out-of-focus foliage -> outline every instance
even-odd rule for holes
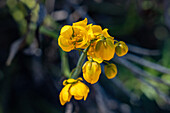
[[[65,112],[69,113],[74,111],[76,113],[133,113],[166,113],[170,112],[170,84],[170,48],[170,15],[170,1],[168,0],[112,0],[29,0],[1,0],[0,3],[0,54],[0,113],[61,113]],[[109,28],[108,32],[117,39],[125,41],[128,45],[130,53],[120,59],[115,55],[114,65],[115,63],[119,71],[115,79],[109,80],[108,81],[105,75],[100,76],[98,83],[93,86],[89,86],[91,91],[86,101],[80,101],[80,102],[73,100],[64,107],[61,106],[59,100],[59,93],[63,87],[62,83],[65,78],[64,75],[68,75],[69,71],[75,67],[80,54],[74,51],[67,54],[61,51],[57,43],[58,35],[60,28],[66,24],[70,24],[73,22],[84,19],[86,16],[90,20],[89,23],[99,24],[104,28]],[[104,66],[101,64],[102,70],[104,70]]]

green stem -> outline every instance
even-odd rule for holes
[[[84,49],[79,59],[75,70],[73,74],[72,73],[72,78],[77,78],[81,72],[81,68],[87,55],[87,52],[90,46],[89,46],[85,49]]]
[[[69,64],[68,60],[67,53],[63,51],[60,49],[61,59],[61,63],[62,61],[61,66],[61,71],[63,75],[64,73],[64,77],[65,75],[68,79],[69,78],[70,72]]]
[[[40,26],[40,33],[44,34],[45,35],[49,36],[55,39],[56,40],[57,40],[59,35],[58,34],[57,32],[50,30],[49,29],[44,27],[43,25],[41,28]]]
[[[59,35],[56,31],[52,30],[51,30],[47,28],[42,25],[40,28],[40,33],[44,34],[45,35],[49,36],[54,39],[57,40]],[[30,28],[31,30],[35,30],[36,28],[36,24],[32,24],[34,23],[30,24]]]
[[[104,60],[103,62],[107,64],[108,65],[110,64],[108,62]]]

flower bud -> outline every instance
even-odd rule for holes
[[[89,83],[93,84],[97,82],[99,79],[99,77],[101,73],[101,67],[99,63],[92,61],[87,61],[83,66],[82,68],[83,74],[84,79]]]
[[[107,39],[101,39],[97,40],[94,52],[95,52],[96,57],[101,58],[104,60],[109,60],[113,58],[115,53],[115,51],[114,40],[109,38],[105,38]]]
[[[115,64],[111,63],[112,64],[105,65],[104,68],[105,74],[108,79],[111,79],[115,77],[117,73],[117,68]]]
[[[128,50],[128,46],[124,43],[126,42],[120,41],[114,45],[116,45],[115,51],[117,55],[117,56],[121,57],[119,56],[125,56],[123,55],[127,54]]]

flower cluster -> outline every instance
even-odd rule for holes
[[[128,51],[128,46],[122,41],[118,41],[113,38],[115,37],[110,36],[107,28],[103,29],[100,25],[87,24],[87,17],[83,20],[78,22],[73,23],[73,25],[67,25],[63,26],[60,32],[60,35],[58,39],[58,43],[62,50],[68,52],[74,49],[86,49],[88,48],[86,56],[87,55],[88,60],[82,67],[83,77],[87,82],[92,84],[96,83],[99,79],[101,72],[101,68],[100,64],[103,62],[107,64],[104,67],[105,74],[108,79],[111,79],[115,77],[117,73],[117,68],[115,64],[106,62],[113,59],[115,52],[117,56],[124,56]],[[74,96],[75,99],[79,100],[83,98],[84,96],[84,100],[85,100],[89,91],[88,87],[84,84],[78,79],[69,79],[63,82],[65,83],[63,84],[68,83],[62,90],[60,94],[60,101],[63,106],[65,103],[70,101],[71,96]],[[73,95],[73,93],[71,89],[74,89],[73,88],[77,90]],[[74,81],[74,82],[69,82],[71,81],[69,80]],[[76,82],[77,86],[75,84],[75,80]],[[80,84],[80,83],[83,85],[77,85]]]
[[[81,82],[82,80],[82,78],[77,78],[79,79],[74,80],[76,79],[72,79],[64,80],[63,83],[64,87],[61,91],[59,96],[61,105],[64,105],[65,103],[70,101],[72,97],[73,95],[76,100],[80,100],[84,98],[85,101],[89,92],[89,88],[83,83]]]

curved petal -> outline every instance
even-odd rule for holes
[[[84,19],[84,20],[77,22],[73,23],[73,26],[79,26],[86,27],[87,23],[87,18]]]
[[[88,24],[88,29],[87,33],[88,35],[88,39],[89,41],[94,39],[95,38],[92,28],[92,24],[90,24],[89,26]]]
[[[71,84],[77,82],[77,80],[75,79],[69,78],[71,79],[65,80],[63,81],[63,85]]]
[[[82,100],[83,98],[83,96],[75,96],[73,97],[77,100]]]
[[[106,27],[102,32],[102,33],[105,38],[109,38],[114,39],[114,37],[110,36],[108,33],[108,29]]]
[[[59,45],[62,49],[64,51],[68,52],[74,49],[74,47],[70,40],[66,39],[61,35],[60,35],[58,39],[58,43]]]
[[[100,25],[93,25],[92,28],[94,35],[97,35],[102,34],[102,29]]]
[[[73,32],[72,26],[68,25],[66,25],[62,27],[60,33],[62,35],[66,38],[68,39],[72,36]]]
[[[90,60],[92,56],[93,61],[94,61],[100,64],[101,63],[103,62],[103,59],[95,56],[95,54],[92,54],[88,52],[88,53],[86,54],[91,56],[87,56],[88,60]]]
[[[61,105],[63,105],[67,102],[69,102],[72,96],[70,95],[69,90],[71,86],[71,84],[69,84],[65,86],[61,91],[59,95],[59,97]]]
[[[75,85],[74,83],[70,89],[70,94],[74,96],[75,99],[79,100],[83,98],[83,97],[87,97],[87,96],[89,92],[89,88],[83,83],[79,81],[79,83],[78,81]]]

